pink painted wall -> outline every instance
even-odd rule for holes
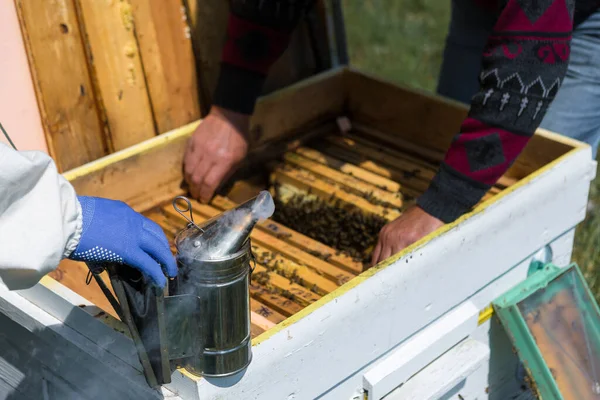
[[[0,121],[19,150],[39,150],[47,152],[47,147],[29,67],[15,6],[14,0],[1,0],[0,5],[0,63]],[[0,133],[0,141],[6,142],[4,135]]]

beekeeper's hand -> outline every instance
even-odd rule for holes
[[[82,211],[82,234],[78,245],[68,258],[85,262],[92,265],[96,263],[113,262],[127,265],[137,269],[159,286],[164,287],[166,283],[165,273],[170,277],[177,276],[177,266],[164,233],[158,225],[135,211],[123,202],[93,197],[78,196]]]
[[[428,214],[418,206],[413,206],[405,211],[402,215],[395,220],[385,225],[381,230],[379,234],[378,242],[373,252],[371,264],[374,265],[388,258],[441,227],[444,223],[440,220]]]
[[[248,150],[248,133],[250,116],[234,112],[213,106],[208,116],[201,122],[188,143],[184,159],[184,172],[185,178],[190,188],[190,193],[193,198],[205,203],[209,202],[219,185],[229,177],[246,155]]]

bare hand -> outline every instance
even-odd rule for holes
[[[184,159],[184,171],[185,179],[190,187],[190,193],[192,197],[205,203],[209,202],[219,185],[234,172],[236,168],[245,157],[248,150],[248,143],[247,139],[250,116],[237,113],[216,107],[213,107],[207,117],[201,122],[188,143]]]
[[[395,220],[385,225],[380,231],[378,242],[373,252],[371,264],[374,265],[390,257],[434,231],[443,225],[442,221],[428,214],[423,210],[417,206],[413,206],[405,211],[402,215]]]

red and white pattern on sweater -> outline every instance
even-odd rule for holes
[[[491,186],[502,176],[519,155],[540,123],[549,104],[553,100],[565,74],[569,57],[574,3],[563,0],[545,0],[539,1],[509,0],[501,12],[483,54],[483,70],[480,77],[480,91],[473,99],[469,116],[461,126],[461,132],[454,140],[445,157],[446,164],[469,179]],[[473,198],[471,203],[476,203],[479,199]]]
[[[461,125],[461,133],[455,139],[452,145],[452,150],[447,153],[444,162],[455,170],[470,178],[487,185],[493,185],[504,173],[524,148],[528,141],[529,137],[512,133],[502,129],[490,127],[474,119],[469,118]]]

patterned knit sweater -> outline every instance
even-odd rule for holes
[[[470,210],[509,168],[523,149],[539,125],[561,84],[568,65],[573,19],[578,23],[598,7],[598,0],[579,0],[575,11],[575,0],[500,0],[493,4],[498,16],[493,32],[489,37],[482,58],[482,70],[479,78],[480,90],[472,99],[469,113],[447,152],[444,160],[426,192],[417,199],[417,204],[428,213],[448,223]],[[286,49],[292,32],[306,9],[312,6],[314,0],[232,0],[225,45],[223,49],[221,71],[214,98],[215,105],[251,115],[270,67]],[[482,6],[480,0],[474,0],[473,7],[490,6],[489,0]]]

